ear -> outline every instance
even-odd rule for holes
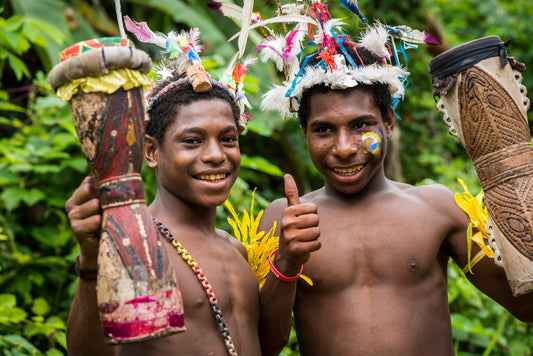
[[[393,109],[391,109],[390,116],[390,120],[385,122],[385,127],[386,135],[387,139],[388,139],[392,138],[394,129],[395,121],[395,114]]]
[[[145,159],[147,163],[150,168],[156,168],[158,165],[158,163],[159,147],[157,142],[156,139],[151,136],[146,134],[145,137]]]
[[[300,129],[301,128],[304,139],[307,142],[305,143],[309,143],[307,141],[307,128],[303,126],[300,125]]]

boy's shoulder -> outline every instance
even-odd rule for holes
[[[247,252],[245,246],[236,238],[231,235],[227,232],[223,230],[219,229],[216,229],[217,234],[222,241],[223,242],[229,244],[234,248],[237,249],[240,254],[247,260]]]

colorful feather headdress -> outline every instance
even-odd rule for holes
[[[258,27],[266,36],[265,40],[256,48],[262,61],[273,61],[278,70],[284,72],[285,80],[281,85],[275,86],[263,96],[262,108],[268,110],[278,110],[283,117],[289,117],[298,110],[302,94],[304,90],[320,84],[324,84],[334,89],[343,89],[363,84],[381,83],[388,85],[395,109],[408,84],[407,77],[409,73],[400,65],[400,55],[407,65],[406,48],[417,48],[418,43],[439,44],[436,40],[428,34],[405,26],[390,27],[380,23],[369,25],[359,10],[356,0],[341,0],[342,4],[359,18],[366,26],[366,30],[358,43],[352,42],[342,30],[343,22],[330,16],[327,5],[322,1],[302,2],[282,5],[279,10],[280,15],[263,21],[260,16],[246,16],[250,9],[251,0],[244,0],[245,5],[241,8],[226,3],[212,2],[210,6],[230,17],[238,17],[244,24],[241,31],[232,38],[239,37],[239,46],[244,43],[249,31]],[[346,49],[349,45],[358,56],[358,46],[363,47],[382,60],[371,65],[357,65]],[[289,22],[297,23],[293,29],[281,35],[273,33],[266,25],[283,22],[284,28]],[[318,47],[316,52],[300,61],[303,51],[311,47]],[[320,61],[312,66],[306,66],[312,55]]]
[[[147,113],[159,99],[173,89],[185,83],[190,83],[196,92],[210,91],[214,85],[225,89],[230,95],[240,110],[239,129],[242,132],[251,118],[244,108],[251,108],[243,89],[243,81],[248,67],[255,62],[253,58],[246,59],[240,63],[236,63],[236,56],[232,61],[219,80],[215,80],[203,67],[200,55],[202,48],[199,42],[200,32],[197,28],[193,28],[188,31],[171,32],[167,35],[160,33],[154,33],[145,22],[139,23],[124,15],[124,22],[126,29],[135,35],[139,41],[154,44],[164,49],[168,56],[152,69],[159,77],[159,81],[166,82],[171,78],[185,74],[179,79],[169,83],[156,93],[150,93],[150,97],[146,106]],[[153,87],[158,87],[157,81]]]

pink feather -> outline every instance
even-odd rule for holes
[[[127,30],[135,35],[139,41],[144,42],[150,42],[150,40],[153,36],[153,32],[149,28],[146,22],[139,23],[133,20],[126,15],[124,18],[124,22]]]
[[[425,32],[424,33],[425,37],[424,38],[424,43],[430,45],[441,45],[441,42],[436,38],[429,33]]]

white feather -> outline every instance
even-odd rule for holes
[[[283,71],[283,65],[284,67],[283,59],[280,54],[281,52],[282,54],[285,46],[285,38],[281,37],[275,35],[275,36],[269,39],[263,40],[262,45],[266,46],[260,49],[259,54],[261,61],[265,62],[270,61],[274,62],[278,71]]]
[[[279,16],[269,19],[260,21],[250,26],[249,30],[251,30],[269,24],[273,23],[290,22],[297,22],[310,23],[320,28],[320,26],[318,22],[310,17],[301,15],[292,15],[290,16]],[[240,31],[233,36],[227,41],[230,42],[234,39],[239,36],[241,32]]]
[[[261,107],[264,110],[274,110],[279,112],[282,118],[289,118],[294,115],[289,111],[290,103],[290,98],[286,97],[285,94],[287,90],[286,86],[282,85],[277,85],[279,86],[275,86],[264,95],[262,100]]]
[[[239,6],[234,4],[225,2],[221,2],[221,7],[220,9],[224,15],[225,16],[242,20],[242,7]]]
[[[377,55],[382,58],[386,58],[390,57],[388,48],[385,45],[388,39],[388,31],[386,27],[382,24],[378,22],[373,27],[369,26],[365,34],[361,38],[359,44]]]
[[[253,9],[253,0],[244,0],[242,11],[242,20],[241,31],[239,37],[238,43],[239,53],[239,58],[241,58],[244,54],[249,33],[250,29],[251,22]]]

